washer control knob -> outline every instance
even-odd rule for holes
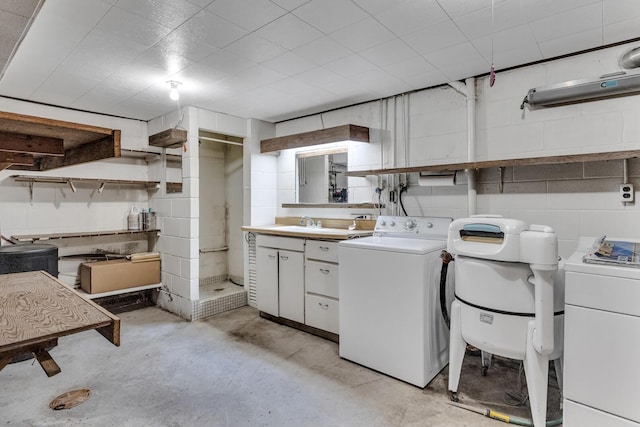
[[[404,225],[405,229],[410,230],[411,230],[415,229],[417,225],[417,221],[413,218],[408,218],[404,223]]]
[[[434,227],[433,223],[429,222],[430,223],[427,223],[426,227],[430,229]]]
[[[389,223],[390,226],[392,227],[396,225],[394,221],[392,220],[390,220]]]
[[[380,223],[381,226],[386,226],[386,222],[385,220],[381,220]]]

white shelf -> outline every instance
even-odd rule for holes
[[[74,288],[75,291],[86,298],[93,299],[112,296],[141,291],[153,289],[158,289],[162,287],[162,283],[141,286],[111,291],[100,293],[90,294],[86,292],[80,288]]]

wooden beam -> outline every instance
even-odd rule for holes
[[[158,147],[169,148],[179,148],[186,142],[187,138],[187,132],[186,130],[171,128],[153,135],[149,136],[149,145]]]
[[[1,171],[10,167],[11,166],[13,165],[9,163],[0,163],[0,171]]]
[[[17,165],[15,164],[30,166],[34,165],[34,159],[31,154],[27,154],[6,152],[0,151],[0,164],[12,164]]]
[[[34,351],[34,355],[44,371],[49,378],[61,372],[60,368],[50,355],[46,349],[42,348]]]
[[[272,152],[287,149],[304,147],[349,140],[363,142],[369,142],[369,128],[350,124],[324,129],[285,136],[262,140],[260,144],[260,149],[261,153]]]
[[[0,151],[5,152],[26,153],[38,155],[59,156],[64,156],[64,141],[58,138],[20,134],[11,132],[0,131]]]
[[[89,125],[20,114],[0,111],[0,129],[4,131],[31,135],[50,136],[82,142],[86,142],[97,139],[101,135],[109,135],[112,131],[111,129]]]
[[[121,153],[120,138],[121,130],[113,130],[111,135],[94,141],[65,150],[64,157],[52,157],[42,158],[39,163],[39,170],[43,171],[77,164],[115,157],[120,157]]]

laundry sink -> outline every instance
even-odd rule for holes
[[[275,229],[277,230],[305,234],[325,234],[329,235],[334,234],[344,234],[350,231],[346,229],[332,228],[323,228],[312,226],[288,225],[286,226],[279,226]]]

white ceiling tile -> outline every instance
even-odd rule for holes
[[[172,29],[177,27],[192,16],[199,12],[201,8],[184,0],[160,1],[148,0],[118,0],[116,7],[127,11],[148,19]]]
[[[444,74],[438,70],[434,70],[430,72],[421,73],[410,76],[403,78],[414,90],[431,87],[439,85],[448,80]]]
[[[633,17],[635,18],[623,21],[607,25],[604,30],[604,43],[607,44],[614,43],[635,38],[637,38],[640,26],[640,17]]]
[[[31,67],[24,67],[14,64],[14,60],[0,82],[0,93],[4,96],[10,96],[24,99],[28,99],[31,95],[39,86],[51,73],[53,69],[44,69],[40,67],[35,68]],[[21,70],[18,72],[12,72],[16,68]]]
[[[205,41],[199,34],[188,27],[183,26],[169,34],[158,42],[155,46],[163,50],[169,54],[177,54],[193,61],[199,61],[220,49]]]
[[[430,53],[424,58],[429,62],[437,69],[449,77],[453,77],[457,78],[472,76],[480,73],[489,71],[490,65],[477,51],[471,44],[467,42]],[[465,68],[460,67],[461,62],[465,64]],[[460,73],[467,74],[461,77]],[[471,69],[471,74],[467,71]]]
[[[358,55],[353,55],[351,56],[345,57],[324,65],[324,68],[333,72],[341,76],[347,77],[373,70],[377,68],[375,65]]]
[[[465,42],[466,38],[453,22],[449,21],[445,21],[430,26],[404,37],[404,39],[409,46],[422,55],[428,54],[430,52],[442,49],[442,48],[459,44]]]
[[[2,0],[0,3],[0,10],[6,11],[24,18],[30,18],[39,0]]]
[[[335,81],[343,79],[343,77],[336,73],[326,69],[322,67],[316,67],[296,75],[295,74],[294,79],[295,79],[313,86],[322,87]]]
[[[470,40],[487,35],[525,24],[530,22],[530,18],[523,10],[518,0],[507,0],[495,3],[492,20],[492,11],[491,7],[486,7],[471,13],[460,16],[453,19],[458,27],[467,37]],[[532,2],[532,0],[521,0],[527,2]]]
[[[309,2],[311,0],[269,0],[272,2],[283,8],[288,11],[291,11]]]
[[[391,75],[401,79],[421,74],[429,74],[437,70],[428,62],[423,58],[419,56],[415,56],[406,60],[395,62],[383,68],[388,73]]]
[[[334,40],[355,52],[361,51],[396,38],[396,36],[374,19],[369,18],[352,25],[347,28],[342,29],[335,32],[330,35]]]
[[[395,39],[368,49],[361,52],[360,55],[372,63],[377,65],[378,67],[382,67],[403,61],[416,56],[416,52],[412,49],[404,42],[399,39]]]
[[[92,27],[99,23],[106,13],[111,9],[112,5],[101,1],[100,2],[83,0],[67,0],[59,4],[51,4],[45,1],[38,15],[38,21],[41,16],[54,16],[74,24],[84,25]]]
[[[268,0],[216,0],[207,7],[208,10],[241,27],[249,31],[253,31],[269,23],[286,14],[286,10]]]
[[[213,0],[187,0],[188,2],[197,6],[203,8],[209,5]]]
[[[313,0],[291,12],[317,29],[327,34],[334,32],[369,17],[369,15],[360,8],[351,2],[342,0]]]
[[[540,48],[544,58],[550,58],[566,54],[575,51],[585,50],[602,42],[602,32],[598,29],[571,34],[566,36],[547,40],[539,43]]]
[[[602,28],[602,5],[598,3],[556,14],[556,15],[532,22],[531,27],[537,41],[541,42],[591,30]]]
[[[492,0],[437,0],[440,5],[450,17],[456,17],[468,14],[486,8],[490,8],[492,5]],[[495,10],[495,5],[507,0],[494,0],[494,8]]]
[[[150,47],[169,33],[171,29],[167,27],[116,7],[112,7],[104,16],[97,25],[96,28],[113,34],[117,34],[120,38],[132,41]]]
[[[527,24],[499,32],[492,35],[485,36],[472,40],[472,44],[487,61],[491,62],[492,46],[493,41],[493,51],[494,59],[501,58],[505,59],[504,52],[515,52],[519,50],[530,53],[538,51],[538,46],[534,36],[529,25]],[[519,63],[525,63],[537,60],[532,58]],[[524,59],[527,57],[518,55],[519,59]],[[534,55],[540,59],[540,54]],[[497,66],[499,61],[495,61]],[[502,67],[506,66],[502,63]]]
[[[310,42],[322,36],[322,33],[293,15],[288,14],[265,26],[256,31],[256,34],[285,48],[291,50],[297,47]]]
[[[436,0],[404,0],[396,2],[396,7],[390,8],[376,14],[375,18],[395,34],[401,36],[412,33],[430,26],[434,24],[448,20],[447,16]]]
[[[370,14],[376,14],[390,8],[396,6],[396,4],[388,0],[353,0],[355,3]]]
[[[89,78],[86,78],[82,75],[78,73],[71,74],[63,71],[56,71],[33,93],[34,98],[58,104],[67,104],[71,103],[75,100],[91,90],[98,82]]]
[[[536,21],[546,17],[550,17],[558,14],[564,12],[579,8],[588,5],[592,5],[596,4],[602,8],[602,0],[564,0],[560,1],[556,0],[518,0],[521,10],[528,18],[530,22]]]
[[[223,50],[219,50],[206,58],[199,62],[202,66],[208,67],[214,70],[218,70],[233,75],[241,71],[256,65],[255,62]]]
[[[18,41],[23,30],[28,23],[28,19],[20,16],[9,13],[0,13],[0,39],[4,41],[0,45],[0,58],[5,59],[9,57]]]
[[[352,53],[351,51],[327,36],[325,36],[292,50],[293,53],[301,57],[313,62],[318,65],[322,65],[347,56]]]
[[[214,69],[198,63],[196,63],[171,76],[171,80],[176,80],[181,82],[186,86],[191,86],[196,85],[200,87],[208,86],[232,77],[232,74],[219,70]]]
[[[231,85],[235,85],[245,90],[247,90],[271,84],[286,77],[286,76],[273,70],[267,68],[261,65],[256,65],[254,66],[235,73],[231,78],[225,80],[225,84]]]
[[[263,66],[279,72],[288,76],[292,76],[316,67],[316,64],[291,52],[288,51],[277,57],[262,63]]]
[[[246,58],[257,63],[269,60],[287,52],[287,50],[281,46],[260,37],[254,34],[249,34],[226,47],[225,50],[236,55]]]
[[[193,62],[181,56],[174,53],[169,53],[159,47],[154,47],[147,50],[140,55],[130,64],[135,67],[139,65],[143,67],[152,67],[165,70],[169,74],[173,74],[191,65]]]
[[[611,24],[629,20],[640,17],[640,2],[636,0],[603,0],[604,18],[604,22],[605,26]]]
[[[222,48],[248,34],[246,30],[206,10],[202,10],[178,29],[184,31],[184,35],[188,40],[195,39],[216,47]]]

